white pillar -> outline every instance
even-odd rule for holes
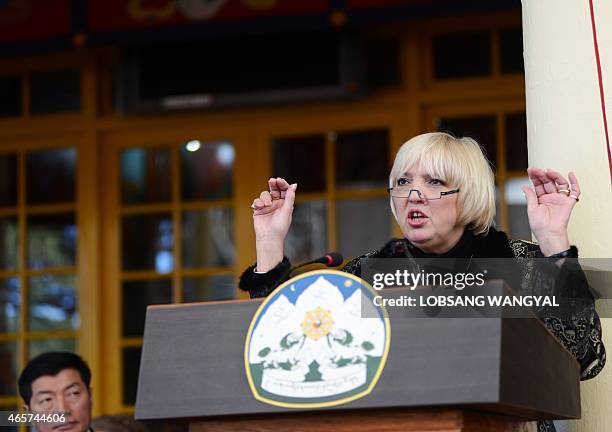
[[[612,183],[602,110],[601,95],[594,42],[590,0],[522,0],[529,162],[533,166],[556,169],[565,174],[571,170],[576,171],[582,190],[581,200],[575,208],[569,228],[570,241],[578,246],[581,257],[612,258]],[[612,423],[612,364],[608,364],[599,376],[581,385],[583,419],[566,424],[567,430],[584,432],[609,430]],[[593,12],[598,43],[605,105],[607,110],[608,132],[612,133],[612,36],[612,0],[592,0]],[[612,357],[612,318],[602,319],[604,337],[608,353]]]

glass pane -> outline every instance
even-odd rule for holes
[[[15,277],[12,278],[0,279],[0,333],[16,333],[19,328],[19,318],[21,302],[19,279]]]
[[[183,212],[182,225],[182,252],[184,267],[229,266],[234,265],[235,257],[233,210],[229,208],[213,208],[204,210]]]
[[[141,350],[140,346],[135,348],[123,348],[123,403],[125,405],[134,405],[136,400],[137,386],[140,366]]]
[[[530,241],[532,240],[532,235],[527,214],[527,205],[508,205],[509,229],[509,237],[516,239],[522,239]]]
[[[164,280],[134,281],[127,281],[123,283],[122,298],[123,300],[122,305],[123,329],[122,333],[124,337],[140,337],[143,335],[146,312],[146,306],[154,304],[163,304],[172,303],[172,283],[170,279]]]
[[[439,79],[460,78],[491,75],[491,42],[490,33],[486,31],[462,33],[447,34],[434,37],[433,42],[434,70],[434,78]]]
[[[508,114],[505,117],[506,152],[507,170],[527,170],[528,164],[527,129],[525,112]]]
[[[8,216],[10,217],[0,217],[0,269],[16,269],[17,267],[19,246],[18,237],[18,223],[16,217]]]
[[[385,129],[342,133],[338,134],[335,148],[336,180],[338,188],[345,189],[380,187],[387,187],[389,166],[389,132]]]
[[[525,186],[530,186],[530,181],[528,177],[511,179],[506,182],[505,197],[506,203],[508,207],[509,231],[508,235],[512,238],[516,238],[528,240],[532,239],[527,213],[526,200],[521,188]]]
[[[29,359],[32,359],[43,353],[51,351],[62,351],[75,352],[75,354],[77,350],[76,341],[72,338],[63,338],[59,339],[47,339],[33,340],[29,343],[28,347],[29,351]]]
[[[338,200],[336,217],[338,233],[338,248],[345,258],[357,256],[378,248],[391,238],[391,216],[389,199],[386,198]]]
[[[289,257],[295,264],[321,256],[327,251],[327,212],[325,201],[310,201],[304,202],[296,203],[293,214],[292,223],[285,241],[285,255]]]
[[[45,204],[63,202],[73,202],[75,198],[75,186],[76,152],[75,148],[67,148],[32,152],[27,154],[26,165],[27,204]]]
[[[0,157],[0,207],[4,207],[15,206],[17,203],[17,154],[2,154]]]
[[[5,342],[0,342],[0,396],[16,396],[17,366],[17,343],[12,341]]]
[[[171,197],[171,151],[167,148],[133,148],[124,150],[120,154],[121,174],[121,181],[122,203],[131,204],[169,201]]]
[[[0,117],[9,117],[20,116],[22,113],[21,76],[2,76],[0,79]]]
[[[170,214],[153,214],[149,215],[131,215],[123,217],[122,230],[122,258],[124,270],[136,270],[153,269],[160,273],[167,273],[172,271],[174,267],[173,247],[174,242],[172,218]]]
[[[32,114],[43,114],[75,111],[79,111],[81,107],[80,74],[80,70],[57,70],[31,74],[30,82],[30,101]]]
[[[71,213],[64,214],[50,214],[32,215],[27,217],[27,238],[28,264],[31,269],[38,269],[52,267],[74,266],[76,262],[77,234],[78,234],[75,222],[75,215]]]
[[[497,156],[496,129],[496,120],[495,116],[476,116],[474,117],[443,118],[439,120],[438,130],[447,132],[457,137],[469,137],[475,139],[484,150],[486,156],[493,166],[496,166]]]
[[[77,308],[78,304],[77,298],[76,279],[75,275],[44,275],[29,278],[29,329],[35,331],[68,330],[78,330],[79,326],[79,316]]]
[[[518,27],[519,28],[505,29],[500,31],[499,36],[501,63],[501,71],[503,74],[510,73],[524,73],[523,45],[522,32],[522,28]]]
[[[216,275],[207,277],[192,277],[183,279],[183,302],[196,302],[234,299],[236,295],[236,283],[233,275]]]
[[[399,37],[392,35],[378,35],[368,37],[365,43],[367,74],[366,81],[368,89],[373,90],[383,87],[396,85],[400,83],[400,42]]]
[[[308,31],[304,25],[295,25],[289,16],[285,23],[288,31],[278,32],[257,32],[249,30],[250,24],[241,27],[243,37],[218,37],[213,40],[191,38],[191,41],[169,38],[154,44],[140,45],[133,44],[128,52],[137,53],[139,78],[132,90],[144,100],[161,100],[174,95],[211,95],[216,102],[216,96],[251,105],[261,100],[259,94],[281,95],[298,88],[297,95],[312,88],[328,88],[339,83],[339,59],[348,57],[343,40],[345,32],[327,25],[323,22]],[[230,4],[229,13],[240,19],[252,16],[256,19],[293,14],[291,4],[306,5],[295,12],[303,11],[302,19],[318,19],[308,12],[326,13],[328,1],[290,0],[249,0],[241,1],[181,0],[180,4],[186,15],[195,19],[209,17],[224,4]],[[156,20],[156,11],[172,3],[167,0],[122,0],[119,4],[139,4],[150,12],[150,20]],[[269,29],[284,29],[269,21]],[[278,10],[268,13],[277,3],[283,3]],[[173,106],[174,97],[167,106]],[[248,65],[248,74],[243,70]]]
[[[203,143],[197,140],[192,140],[182,146],[180,151],[182,200],[206,200],[230,198],[233,193],[233,169],[235,154],[234,146],[230,143],[226,142]]]
[[[306,135],[308,136],[291,137],[274,139],[272,143],[273,151],[273,171],[271,176],[284,178],[291,183],[298,183],[298,188],[299,192],[321,192],[326,190],[325,167],[326,160],[325,153],[325,137],[322,135]],[[263,185],[264,189],[268,185]]]

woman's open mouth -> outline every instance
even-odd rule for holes
[[[423,225],[427,222],[428,218],[428,216],[418,210],[410,210],[408,214],[408,224],[412,227],[419,227]]]

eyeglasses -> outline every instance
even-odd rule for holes
[[[410,198],[412,192],[416,192],[416,193],[420,200],[426,203],[432,200],[438,200],[445,196],[453,194],[460,192],[459,188],[447,191],[436,192],[428,192],[428,194],[433,196],[425,196],[420,190],[416,189],[410,189],[409,187],[401,186],[387,188],[391,197],[398,198]]]

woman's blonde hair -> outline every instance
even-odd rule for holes
[[[477,234],[487,233],[494,220],[496,211],[495,200],[494,177],[491,167],[480,146],[476,141],[468,137],[458,138],[443,132],[434,132],[419,135],[404,143],[397,153],[389,178],[389,187],[396,187],[396,180],[404,174],[410,168],[420,166],[423,171],[432,178],[437,178],[449,185],[449,189],[460,188],[458,196],[458,223]],[[391,206],[394,216],[397,218],[392,199]]]

